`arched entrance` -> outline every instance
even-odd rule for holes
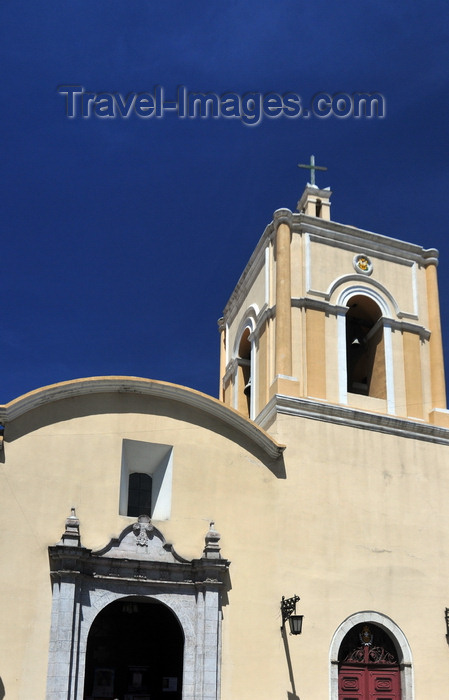
[[[220,693],[220,669],[222,594],[230,562],[220,555],[220,536],[211,523],[201,558],[188,560],[181,557],[146,516],[141,516],[98,552],[82,547],[77,515],[73,512],[66,521],[66,529],[59,543],[49,548],[50,568],[53,598],[46,700],[86,700],[90,698],[129,700],[218,700]],[[140,683],[150,686],[151,691],[136,687]],[[137,673],[130,682],[128,671]]]
[[[397,651],[392,640],[384,630],[372,623],[360,623],[351,628],[345,636],[341,644],[338,657],[339,664],[338,677],[338,700],[400,700],[401,696],[400,668]]]
[[[150,598],[126,597],[111,603],[98,614],[90,629],[87,643],[84,694],[84,700],[95,700],[99,698],[109,700],[182,700],[182,685],[184,638],[182,628],[172,611],[164,604]]]

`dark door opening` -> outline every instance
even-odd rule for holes
[[[182,680],[184,639],[181,627],[174,614],[164,605],[151,599],[133,598],[125,598],[111,604],[98,614],[91,627],[87,642],[84,700],[182,700]]]

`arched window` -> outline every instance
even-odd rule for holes
[[[381,310],[374,300],[362,295],[355,295],[348,300],[347,305],[349,309],[346,315],[346,354],[347,376],[347,392],[386,399],[386,378],[384,336]]]
[[[152,503],[152,478],[149,474],[133,472],[129,475],[128,488],[128,501],[127,516],[139,517],[141,515],[152,515],[151,507]]]

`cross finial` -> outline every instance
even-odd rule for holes
[[[301,168],[309,169],[311,174],[310,176],[311,178],[311,182],[309,183],[313,186],[317,186],[315,184],[315,171],[317,170],[326,171],[328,167],[320,166],[316,166],[315,163],[315,156],[311,155],[310,159],[310,163],[309,165],[305,164],[298,164],[298,167]]]

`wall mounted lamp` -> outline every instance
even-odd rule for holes
[[[303,615],[296,615],[296,604],[301,598],[296,595],[288,599],[283,596],[281,602],[282,625],[281,629],[285,629],[285,622],[289,620],[290,632],[293,635],[299,635],[302,631]]]

